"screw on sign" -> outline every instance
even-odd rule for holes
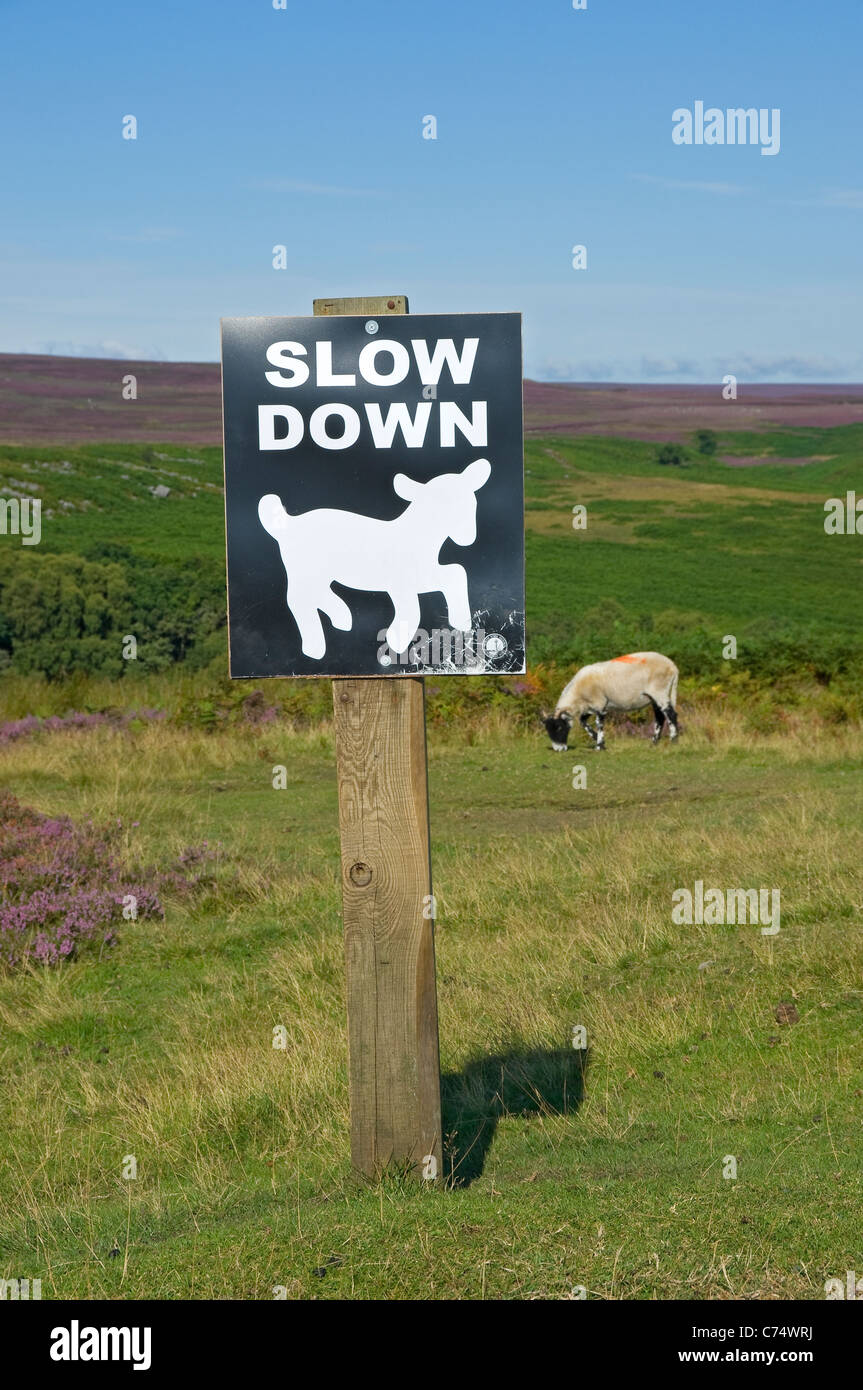
[[[222,356],[230,666],[232,678],[333,676],[347,994],[352,1163],[370,1177],[392,1163],[431,1183],[442,1170],[440,1088],[428,804],[423,674],[511,674],[525,670],[521,322],[518,313],[408,316],[405,296],[315,300],[313,317],[222,320]]]

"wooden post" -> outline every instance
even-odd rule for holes
[[[434,911],[431,882],[424,688],[422,677],[341,678],[333,681],[335,743],[338,782],[348,1026],[352,1162],[359,1171],[373,1177],[391,1163],[431,1180],[442,1174],[442,1149],[439,1058],[434,948]],[[404,295],[369,298],[314,300],[314,315],[366,314],[372,317],[408,312]]]

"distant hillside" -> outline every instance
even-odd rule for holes
[[[38,355],[0,354],[0,441],[11,443],[56,443],[66,445],[96,441],[173,442],[195,444],[221,444],[220,369],[218,364],[139,362]],[[138,399],[133,401],[122,400],[122,380],[129,373],[137,378]]]
[[[0,354],[0,442],[72,445],[98,441],[172,442],[194,445],[221,445],[220,371],[217,363],[174,363],[28,355]],[[736,431],[835,426],[863,421],[863,385],[761,385],[741,383],[737,402],[723,402],[719,384],[690,386],[543,383],[524,381],[527,434],[591,434],[644,439],[686,439],[697,427]],[[130,373],[137,377],[138,399],[122,400],[122,378]]]
[[[863,709],[863,592],[860,551],[853,538],[825,533],[824,500],[860,486],[863,424],[821,429],[721,434],[722,454],[706,457],[687,447],[676,467],[659,462],[657,444],[636,439],[529,437],[525,451],[527,606],[530,662],[574,667],[603,653],[653,649],[669,652],[688,675],[715,689],[745,689],[747,680],[840,681],[831,719],[857,718]],[[0,536],[0,702],[6,675],[132,677],[176,666],[225,674],[225,563],[221,449],[217,446],[94,441],[0,446],[0,496],[41,499],[41,541],[25,546],[14,529]],[[723,656],[724,634],[736,636],[740,656],[729,663]],[[575,530],[572,507],[586,505],[590,524]],[[138,641],[134,663],[122,655],[127,633]],[[292,496],[288,469],[284,497]]]

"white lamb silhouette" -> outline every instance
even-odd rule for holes
[[[492,466],[484,457],[471,463],[460,473],[444,473],[423,484],[399,472],[392,481],[395,492],[411,504],[395,520],[383,520],[343,510],[321,509],[290,516],[276,494],[262,496],[257,509],[262,526],[278,543],[288,582],[287,603],[299,627],[304,655],[316,659],[324,657],[327,646],[319,612],[326,613],[336,629],[349,631],[353,617],[346,603],[331,590],[333,581],[358,590],[388,592],[396,611],[385,636],[392,652],[403,653],[418,630],[420,618],[419,594],[442,591],[447,605],[449,625],[455,630],[468,631],[472,622],[466,572],[462,564],[439,564],[439,552],[447,537],[466,547],[476,540],[476,491],[488,481]]]

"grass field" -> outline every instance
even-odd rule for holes
[[[121,818],[146,859],[157,863],[198,837],[221,843],[217,886],[194,909],[170,902],[164,923],[127,922],[113,951],[1,981],[3,1170],[0,1242],[5,1274],[42,1276],[44,1297],[268,1297],[282,1284],[290,1297],[565,1298],[579,1285],[598,1298],[823,1297],[823,1281],[859,1264],[863,944],[859,932],[861,848],[860,730],[748,740],[740,727],[700,725],[695,717],[680,747],[613,738],[608,756],[553,755],[539,738],[490,734],[469,747],[454,738],[433,738],[430,763],[444,1099],[452,1191],[417,1191],[393,1181],[365,1190],[349,1176],[343,982],[333,755],[328,729],[300,736],[283,727],[206,735],[157,725],[134,734],[41,736],[6,751],[3,781],[26,802],[82,816]],[[755,926],[674,926],[670,894],[700,878],[708,884],[781,889],[782,931],[768,938]],[[288,790],[272,789],[271,764],[288,765]],[[572,1050],[573,1025],[587,1027],[588,1053]],[[588,787],[572,789],[575,763],[587,765]],[[272,1028],[286,1026],[287,1051],[272,1049]],[[776,1022],[780,1004],[794,1004],[798,1022]],[[139,1163],[135,1182],[121,1177],[128,1154]],[[733,1154],[738,1178],[722,1177]]]
[[[575,441],[543,436],[526,447],[528,660],[570,666],[627,650],[655,648],[674,656],[685,676],[699,676],[706,687],[744,669],[772,689],[778,680],[803,675],[839,686],[851,669],[857,690],[863,663],[863,553],[856,537],[825,534],[824,501],[861,486],[863,424],[833,428],[723,435],[720,449],[753,465],[739,468],[693,454],[684,468],[661,466],[653,443],[587,437]],[[225,673],[223,509],[219,450],[175,445],[92,445],[70,450],[0,446],[0,490],[43,498],[42,542],[25,548],[11,536],[0,536],[0,644],[0,664],[18,671],[135,677],[168,668],[180,656],[194,669]],[[122,637],[130,632],[138,638],[137,662],[122,661]],[[736,666],[723,658],[723,638],[730,633],[739,642]],[[587,506],[587,529],[573,530],[573,508]],[[853,701],[845,713],[863,714]]]
[[[351,1176],[335,774],[326,683],[260,682],[276,717],[258,726],[244,716],[248,685],[230,691],[222,673],[223,528],[219,451],[178,445],[0,448],[0,487],[44,498],[43,544],[28,551],[0,536],[0,721],[79,710],[166,708],[166,721],[0,739],[1,784],[38,811],[117,827],[127,859],[160,867],[205,839],[216,852],[213,882],[194,896],[166,895],[164,920],[124,921],[115,947],[86,946],[60,966],[0,974],[0,1277],[42,1277],[44,1297],[269,1298],[282,1285],[290,1298],[567,1299],[580,1287],[592,1298],[823,1298],[824,1280],[860,1267],[863,973],[860,869],[863,845],[863,553],[860,538],[824,535],[824,499],[861,485],[863,425],[722,437],[721,450],[751,467],[693,458],[684,469],[657,465],[655,445],[634,440],[538,438],[527,444],[529,681],[429,681],[430,777],[447,1184],[419,1190],[392,1178],[368,1188]],[[555,756],[534,721],[577,663],[643,646],[666,650],[681,666],[682,741],[658,746],[612,725],[602,758],[581,745]],[[674,923],[671,894],[700,880],[708,887],[779,889],[782,930]],[[59,639],[52,606],[104,581],[104,592]],[[139,661],[120,661],[119,633],[138,633]],[[62,648],[67,669],[47,681],[39,664]],[[587,530],[572,530],[575,504],[588,506]],[[722,659],[725,635],[737,635],[738,660]],[[587,1028],[587,1051],[571,1046],[575,1026]],[[287,767],[287,789],[271,785],[276,764]],[[275,1026],[286,1028],[286,1050],[271,1046]],[[587,787],[573,787],[574,766],[587,767]],[[156,593],[161,626],[146,626]],[[176,640],[189,660],[171,665]]]

